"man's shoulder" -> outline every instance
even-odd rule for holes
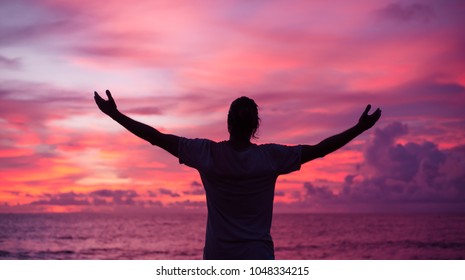
[[[258,145],[259,149],[261,149],[261,150],[273,153],[283,153],[296,152],[300,152],[301,150],[301,145],[291,145],[272,143],[264,143],[266,144],[262,144]]]
[[[257,145],[259,147],[267,149],[265,148],[272,148],[270,149],[276,148],[280,148],[293,147],[292,145],[288,145],[275,143],[266,143]]]
[[[181,141],[185,143],[193,142],[194,143],[209,143],[216,144],[218,143],[214,141],[206,138],[194,138],[184,137],[180,137],[180,141]]]

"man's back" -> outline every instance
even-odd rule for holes
[[[301,150],[300,146],[290,147],[276,144],[256,145],[252,144],[246,149],[239,151],[235,150],[228,141],[218,143],[203,139],[191,139],[181,138],[179,145],[179,156],[180,162],[197,169],[199,172],[206,191],[208,214],[206,241],[204,259],[269,259],[274,258],[273,244],[270,233],[275,185],[277,176],[300,169],[300,160]]]

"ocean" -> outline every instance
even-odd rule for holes
[[[52,214],[0,214],[0,259],[123,259],[127,260],[136,259],[168,260],[177,259],[201,259],[204,240],[206,215],[202,213],[99,214],[91,213],[56,213]],[[374,259],[378,260],[443,259],[465,259],[465,214],[275,214],[273,220],[272,235],[274,240],[276,259],[301,259],[318,260],[322,259],[351,260]]]

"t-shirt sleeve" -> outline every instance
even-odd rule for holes
[[[179,159],[179,164],[184,164],[188,166],[193,168],[200,169],[208,164],[210,151],[210,146],[212,142],[211,140],[203,139],[190,139],[181,137],[179,141],[178,153]]]
[[[274,144],[268,144],[267,147],[271,162],[273,164],[274,168],[279,175],[289,173],[295,171],[300,170],[301,166],[301,152],[302,148],[300,145],[294,146],[290,146]]]

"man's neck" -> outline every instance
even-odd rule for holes
[[[250,139],[238,138],[237,138],[230,136],[230,137],[229,141],[228,141],[233,148],[234,149],[238,151],[241,151],[246,149],[252,145],[252,144],[250,141]]]

